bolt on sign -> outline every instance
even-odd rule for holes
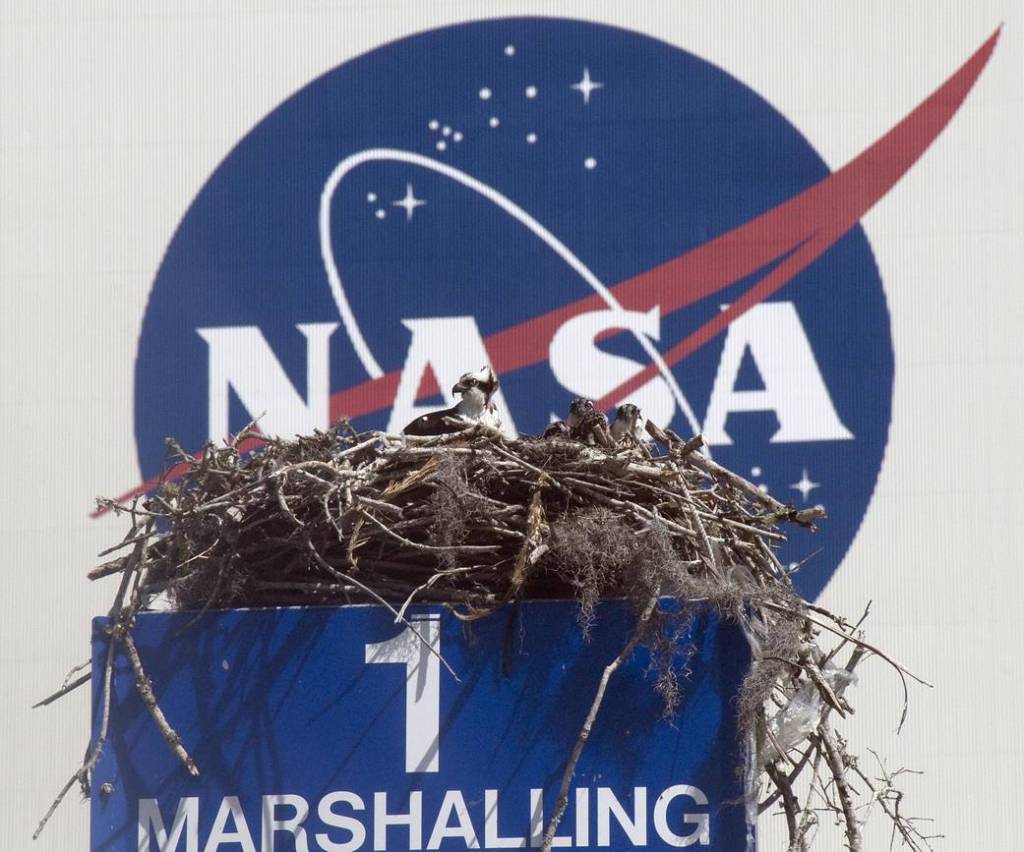
[[[128,660],[118,659],[109,743],[94,773],[91,796],[93,852],[327,852],[539,848],[560,792],[563,773],[604,671],[634,630],[634,616],[624,602],[601,603],[589,639],[583,639],[572,602],[536,602],[511,606],[468,626],[443,607],[418,607],[403,624],[379,606],[235,610],[207,614],[191,625],[195,613],[145,613],[138,618],[133,634],[162,708],[201,769],[197,778],[189,775],[168,748],[136,692]],[[688,643],[682,701],[675,717],[666,720],[649,654],[641,647],[615,672],[569,788],[565,811],[552,844],[554,848],[742,850],[751,842],[742,799],[742,760],[733,702],[750,657],[740,631],[703,616],[692,621]],[[106,654],[105,618],[94,625],[94,668],[102,672]],[[102,678],[95,678],[94,706],[98,709]]]

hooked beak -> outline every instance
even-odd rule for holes
[[[452,394],[464,393],[468,388],[460,381],[453,386],[452,390]]]

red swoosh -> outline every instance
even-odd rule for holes
[[[674,365],[722,332],[730,322],[780,289],[842,237],[908,171],[952,119],[991,56],[1001,31],[1001,25],[952,76],[894,127],[849,163],[798,195],[742,225],[682,255],[615,285],[611,291],[626,310],[646,311],[658,304],[663,316],[705,298],[790,253],[786,258],[728,307],[663,354],[666,364]],[[546,360],[550,339],[563,323],[579,313],[608,308],[602,299],[595,294],[489,336],[484,342],[494,368],[499,375]],[[356,418],[391,406],[398,386],[401,371],[397,371],[332,394],[330,402],[331,421],[344,417]],[[657,366],[651,363],[596,403],[606,410],[657,375]],[[117,499],[119,503],[152,490],[163,479],[176,478],[188,468],[179,464],[161,476],[150,479]],[[424,383],[418,397],[434,395],[439,390]],[[93,513],[93,517],[106,513],[104,508]]]
[[[768,263],[783,253],[758,252],[757,245],[790,248],[804,239],[808,240],[734,303],[663,354],[665,362],[671,367],[724,330],[730,322],[781,288],[841,238],[908,171],[952,119],[992,54],[1002,26],[941,86],[892,129],[853,160],[806,191],[740,227],[657,269],[672,268],[663,275],[678,280],[700,280],[701,274],[713,274],[719,257],[727,258],[731,245],[749,254],[737,275],[735,261],[728,280],[717,279],[708,292],[713,292]],[[607,409],[657,375],[657,366],[651,364],[597,401],[598,408]]]

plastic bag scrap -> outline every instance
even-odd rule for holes
[[[793,694],[785,707],[781,708],[769,722],[771,735],[763,745],[760,764],[777,759],[806,740],[820,722],[824,708],[824,702],[820,691],[814,683],[808,680],[803,682]],[[837,697],[841,697],[847,687],[857,683],[857,674],[830,662],[822,668],[822,676]],[[779,753],[781,747],[783,754]]]

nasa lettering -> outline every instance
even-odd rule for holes
[[[788,503],[827,505],[831,520],[816,538],[799,531],[782,552],[787,562],[807,561],[797,576],[802,594],[815,596],[841,561],[865,513],[880,467],[890,419],[894,363],[882,281],[855,209],[840,224],[827,218],[845,210],[841,185],[828,200],[811,195],[833,174],[806,140],[770,103],[720,69],[683,49],[613,27],[552,19],[505,19],[447,27],[388,44],[330,70],[277,107],[242,139],[205,183],[179,225],[156,277],[140,336],[135,379],[135,431],[140,469],[147,480],[164,469],[166,435],[195,450],[260,416],[264,432],[286,435],[307,432],[347,415],[359,429],[399,429],[419,414],[453,402],[449,390],[465,370],[488,364],[501,378],[495,403],[507,433],[539,433],[579,395],[608,407],[631,401],[658,424],[688,435],[702,430],[715,457]],[[803,219],[785,218],[798,202]]]

